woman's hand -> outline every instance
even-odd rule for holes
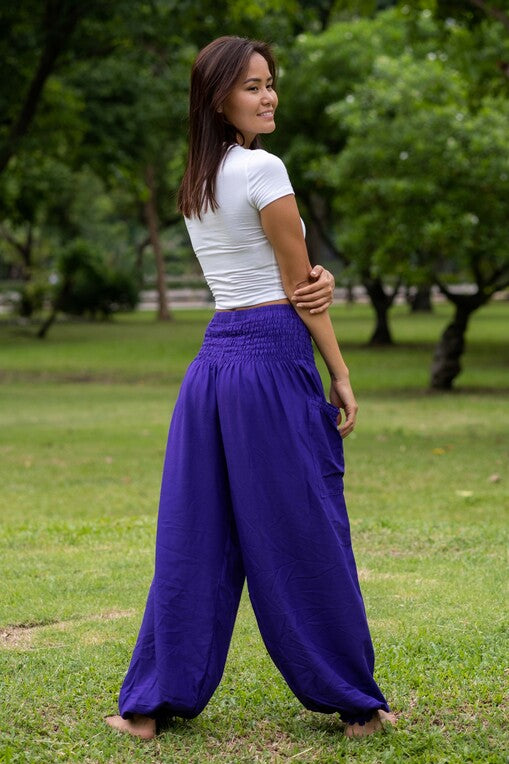
[[[326,310],[332,304],[335,284],[334,275],[320,265],[316,265],[312,269],[309,275],[311,282],[307,285],[296,289],[291,298],[292,303],[298,307],[309,310],[312,313],[320,313]]]
[[[338,419],[338,429],[343,439],[352,432],[355,426],[358,409],[357,403],[348,377],[343,379],[331,379],[330,398],[331,403],[344,412],[345,418],[343,425],[341,410]]]

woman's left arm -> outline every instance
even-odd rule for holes
[[[332,304],[335,285],[335,280],[333,274],[320,265],[315,265],[311,270],[308,277],[308,284],[300,287],[294,291],[290,299],[294,306],[303,309],[309,310],[311,314],[320,313],[326,310]]]
[[[261,210],[261,220],[264,231],[275,252],[285,293],[290,298],[302,285],[306,286],[311,268],[303,235],[297,206],[294,195],[288,195],[271,202]],[[349,372],[339,348],[330,317],[327,310],[315,315],[301,308],[295,307],[296,311],[309,330],[328,369],[331,377],[331,387],[330,396],[331,402],[346,414],[343,423],[338,422],[339,430],[344,438],[354,429],[358,408],[349,378]]]

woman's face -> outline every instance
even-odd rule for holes
[[[250,59],[247,71],[237,82],[234,88],[221,107],[225,117],[243,136],[245,146],[249,146],[258,134],[267,134],[275,131],[274,113],[278,103],[277,95],[272,86],[272,78],[266,59],[260,53],[253,53]]]

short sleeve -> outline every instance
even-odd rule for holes
[[[294,193],[286,168],[281,159],[261,149],[249,151],[247,166],[248,200],[256,209],[260,210],[276,199]]]

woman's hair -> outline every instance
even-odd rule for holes
[[[178,207],[185,217],[199,216],[210,207],[214,211],[218,206],[215,196],[215,180],[220,165],[229,147],[237,143],[238,131],[218,109],[233,90],[238,80],[247,69],[252,55],[257,52],[266,59],[274,84],[276,75],[274,58],[269,45],[263,42],[234,36],[224,36],[213,41],[200,51],[193,65],[191,77],[189,116],[189,143],[186,169],[178,194]],[[253,149],[261,147],[258,135],[248,148]]]

